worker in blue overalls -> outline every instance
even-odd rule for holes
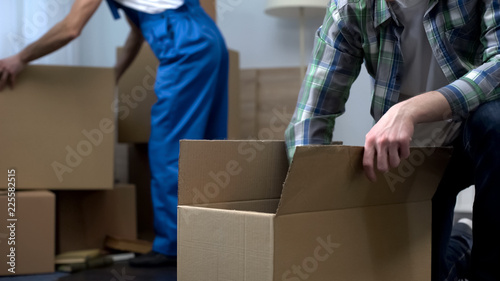
[[[157,100],[152,109],[149,149],[150,164],[152,175],[151,188],[154,213],[154,222],[156,235],[153,245],[153,251],[131,261],[132,266],[155,266],[175,264],[177,251],[177,194],[179,139],[222,139],[227,137],[227,115],[228,55],[224,40],[215,24],[200,6],[198,0],[107,0],[115,19],[119,17],[118,9],[124,10],[131,27],[131,31],[126,42],[123,54],[119,57],[115,68],[117,81],[131,63],[138,52],[144,40],[148,42],[160,62],[155,85]],[[37,59],[58,49],[77,37],[92,15],[100,5],[101,0],[75,0],[70,13],[38,40],[28,46],[16,55],[0,60],[0,91],[8,84],[13,85],[16,77],[30,61]]]

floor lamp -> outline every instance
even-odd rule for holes
[[[299,19],[300,23],[299,39],[300,41],[300,56],[301,60],[300,69],[301,80],[304,78],[306,65],[305,58],[305,22],[306,18],[323,18],[325,14],[328,0],[269,0],[265,11],[266,14],[278,17],[292,19]]]

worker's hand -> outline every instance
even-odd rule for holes
[[[363,163],[365,174],[370,181],[376,181],[375,168],[375,163],[378,170],[382,172],[386,172],[391,168],[397,167],[401,161],[409,157],[410,151],[410,142],[413,135],[415,123],[413,117],[404,108],[404,104],[400,103],[392,107],[369,132],[366,136]]]
[[[13,88],[17,77],[20,72],[24,69],[26,65],[21,60],[19,55],[16,55],[0,60],[0,91],[3,91],[8,84],[12,90]]]

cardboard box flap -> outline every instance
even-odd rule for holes
[[[183,140],[180,144],[179,173],[179,205],[194,205],[229,202],[275,199],[279,199],[288,168],[288,163],[285,151],[285,145],[283,141],[217,141],[195,140]]]
[[[412,148],[410,156],[407,160],[403,161],[399,167],[384,174],[377,173],[378,180],[375,184],[371,182],[364,176],[362,163],[363,147],[335,146],[305,146],[297,148],[294,158],[286,179],[277,215],[282,215],[306,212],[312,212],[380,205],[423,201],[431,199],[438,185],[451,154],[450,149],[440,148]]]
[[[267,281],[272,280],[274,265],[274,214],[267,214],[202,208],[190,206],[179,206],[178,211],[178,270],[177,281],[203,281],[207,280],[230,281]]]

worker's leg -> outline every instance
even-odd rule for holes
[[[473,163],[474,179],[476,191],[473,210],[473,223],[472,274],[471,281],[481,281],[500,280],[500,200],[500,101],[498,100],[481,105],[468,119],[464,131],[466,149]]]
[[[219,128],[218,134],[207,134],[214,138],[225,138],[227,129],[227,89],[219,90],[219,82],[227,83],[227,51],[223,40],[215,25],[202,10],[192,7],[187,7],[189,12],[185,11],[181,14],[166,16],[167,35],[169,41],[164,45],[156,41],[152,45],[155,52],[160,60],[160,64],[157,75],[156,90],[158,101],[153,107],[151,121],[152,126],[149,149],[152,178],[151,186],[154,214],[154,222],[156,235],[153,247],[154,251],[167,255],[177,255],[177,196],[179,140],[184,139],[201,139],[206,137],[208,128]],[[157,32],[151,36],[158,36]]]

